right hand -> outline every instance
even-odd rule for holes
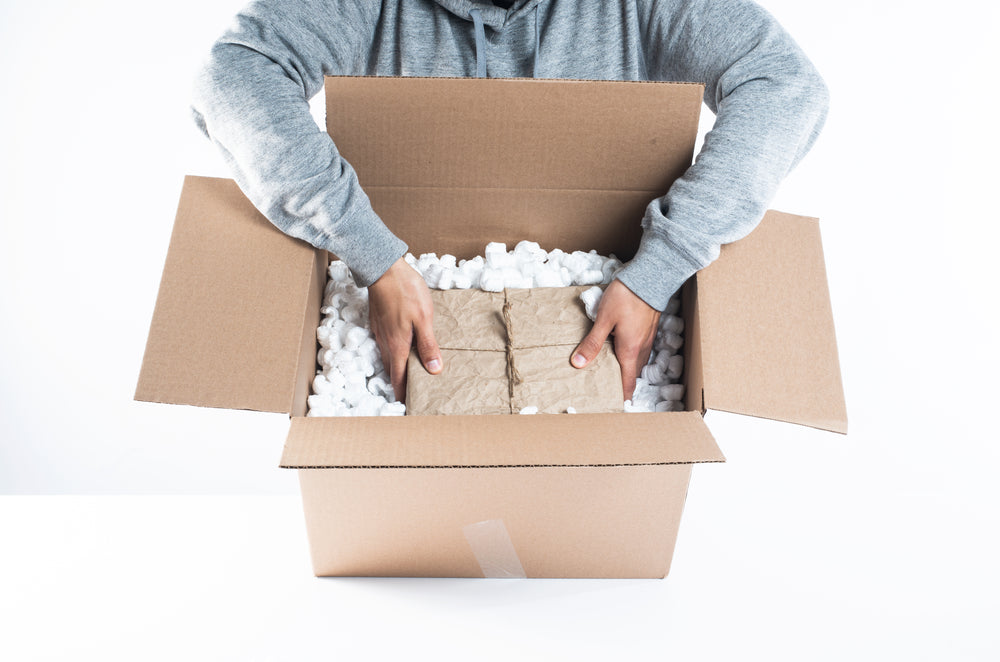
[[[443,368],[441,354],[433,332],[433,306],[427,285],[420,273],[400,258],[376,281],[369,286],[369,322],[396,397],[402,403],[405,399],[406,373],[408,356],[415,341],[418,355],[425,369],[432,374],[439,374]]]

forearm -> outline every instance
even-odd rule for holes
[[[690,2],[691,9],[678,24],[650,33],[661,40],[650,55],[658,77],[706,82],[705,102],[718,116],[696,161],[662,198],[652,201],[643,219],[644,236],[637,256],[620,275],[621,280],[653,307],[660,309],[688,277],[718,257],[720,245],[741,239],[756,227],[784,177],[812,146],[825,120],[829,97],[824,82],[797,45],[766,12],[749,2]]]
[[[335,253],[349,265],[360,285],[368,285],[382,275],[394,261],[405,253],[406,245],[393,235],[375,214],[350,165],[341,158],[331,138],[317,127],[309,111],[308,99],[322,89],[324,73],[340,67],[351,68],[338,52],[352,50],[347,36],[339,47],[325,36],[334,26],[303,28],[299,19],[268,8],[272,3],[258,3],[239,16],[235,27],[216,43],[195,82],[193,110],[197,125],[219,148],[244,193],[267,218],[285,233]]]

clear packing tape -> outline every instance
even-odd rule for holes
[[[490,519],[463,526],[463,533],[482,571],[485,578],[505,578],[524,579],[526,575],[503,521],[499,519]]]

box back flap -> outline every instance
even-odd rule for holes
[[[846,434],[847,418],[818,220],[769,210],[755,231],[740,241],[723,246],[718,260],[697,274],[697,321],[703,400],[702,407],[797,423]]]
[[[315,275],[325,267],[325,254],[280,232],[257,211],[232,180],[189,176],[185,179],[135,396],[136,400],[289,413],[292,409],[303,344],[309,342],[309,355],[313,355],[315,327],[308,334],[303,331],[311,297],[319,301]]]
[[[549,466],[600,466],[721,462],[725,459],[697,411],[672,413],[495,415],[491,416],[416,416],[369,418],[357,417],[323,418],[293,417],[281,462],[283,468]]]
[[[354,168],[377,213],[414,253],[433,252],[469,257],[480,253],[486,242],[532,240],[550,248],[612,252],[625,260],[633,255],[640,236],[640,221],[647,203],[663,194],[690,164],[696,137],[703,86],[689,83],[503,79],[327,77],[327,128],[342,155]]]

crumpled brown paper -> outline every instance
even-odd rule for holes
[[[572,368],[570,354],[592,327],[579,296],[585,287],[513,289],[498,293],[475,290],[432,290],[435,336],[441,349],[444,366],[442,373],[432,376],[424,369],[415,351],[409,356],[406,402],[409,415],[454,414],[499,414],[518,413],[523,407],[536,406],[540,413],[564,413],[570,406],[580,413],[620,412],[624,409],[620,369],[609,340],[605,343],[595,360],[585,369]]]

